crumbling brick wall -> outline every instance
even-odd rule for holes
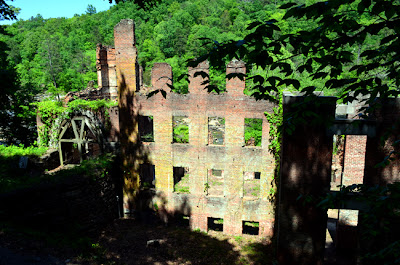
[[[148,146],[149,160],[155,167],[156,188],[159,192],[163,192],[172,203],[166,207],[171,211],[179,211],[190,212],[192,227],[207,230],[207,217],[220,218],[224,220],[223,230],[229,234],[242,234],[242,221],[255,221],[260,223],[260,233],[264,235],[271,235],[271,223],[273,218],[272,207],[267,198],[275,166],[272,157],[268,149],[269,125],[264,115],[264,111],[272,111],[274,105],[265,101],[257,101],[234,89],[244,87],[244,81],[232,80],[227,80],[227,93],[219,95],[207,93],[200,77],[192,78],[196,69],[190,69],[190,79],[189,94],[185,95],[169,93],[165,99],[159,94],[149,99],[144,95],[137,93],[137,100],[140,104],[140,115],[153,116],[154,126],[154,142],[144,144]],[[244,118],[257,118],[262,119],[262,147],[250,146],[245,146],[244,135]],[[208,117],[220,117],[225,119],[225,132],[224,143],[220,145],[211,144],[208,139]],[[184,116],[189,118],[189,143],[173,143],[173,116]],[[174,194],[173,167],[184,167],[190,170],[189,190],[190,194]],[[244,172],[261,172],[260,183],[260,192],[258,198],[248,198],[243,194],[244,182]],[[219,196],[209,196],[205,190],[205,184],[212,185],[208,179],[208,172],[213,169],[223,171],[223,193]],[[158,83],[157,89],[166,86],[158,80],[170,81],[173,76],[166,76],[170,68],[167,64],[160,64],[157,71],[153,71],[152,81]],[[244,63],[235,63],[228,65],[227,71],[245,71]],[[208,65],[204,63],[198,67],[204,71],[208,70]],[[182,209],[181,201],[185,201],[190,209]],[[235,82],[242,86],[231,86]]]
[[[134,47],[135,40],[130,21],[124,21],[115,27],[115,48],[106,48],[117,55],[115,68],[125,75],[117,74],[118,89],[123,86],[125,95],[135,95],[123,104],[127,106],[125,114],[120,109],[121,137],[123,133],[123,127],[135,126],[131,130],[138,132],[140,116],[145,116],[153,122],[153,142],[144,142],[139,136],[133,137],[136,145],[134,166],[136,173],[140,175],[139,166],[145,164],[154,165],[156,197],[153,202],[167,214],[179,212],[190,216],[191,227],[207,231],[208,217],[223,219],[223,231],[228,234],[241,234],[243,229],[243,221],[259,222],[259,235],[272,236],[274,215],[272,203],[267,199],[275,167],[274,160],[268,149],[269,141],[269,125],[263,112],[271,112],[275,105],[266,101],[257,101],[243,93],[245,82],[236,78],[227,80],[226,88],[227,92],[222,94],[210,94],[204,88],[202,76],[193,77],[196,71],[208,71],[208,63],[206,62],[188,70],[190,81],[188,94],[179,94],[171,92],[167,84],[172,84],[172,69],[167,63],[154,64],[151,80],[152,87],[148,90],[140,89],[139,72],[136,61],[136,53],[124,47]],[[256,118],[262,120],[262,146],[246,146],[244,138],[245,118]],[[98,49],[99,83],[104,87],[111,81],[107,80],[114,68],[107,70],[107,65],[113,66],[113,62],[108,62],[103,58],[114,58],[99,44]],[[176,115],[188,119],[189,143],[173,143],[173,120]],[[224,138],[222,144],[214,144],[209,142],[208,122],[210,117],[219,117],[224,119]],[[174,167],[188,168],[189,176],[188,187],[190,192],[183,194],[174,191]],[[210,170],[224,171],[219,195],[215,196],[207,193],[207,185],[212,185],[209,174]],[[246,172],[256,172],[255,188],[254,196],[247,196],[244,191]],[[245,73],[246,69],[244,62],[234,61],[227,65],[227,73]],[[130,194],[125,193],[124,209],[127,213],[136,209],[130,209],[134,203]],[[165,99],[160,93],[148,99],[146,93],[158,89],[169,91]],[[130,122],[123,117],[128,115],[136,119],[130,125],[122,123]],[[119,92],[120,101],[128,99]],[[126,58],[120,63],[117,58]]]

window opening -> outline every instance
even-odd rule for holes
[[[208,217],[207,222],[208,227],[208,231],[212,230],[213,231],[223,231],[223,224],[224,220],[222,218],[218,218]]]
[[[173,143],[189,143],[189,134],[188,117],[184,116],[173,116],[173,121],[172,119],[173,125]]]
[[[173,172],[174,188],[174,192],[179,193],[189,193],[189,169],[184,167],[173,167]]]
[[[259,235],[259,222],[249,221],[242,221],[242,234],[257,235]]]
[[[144,189],[153,188],[155,188],[155,166],[151,164],[147,163],[143,164],[141,164],[139,168],[140,183],[140,187]]]
[[[205,186],[205,190],[208,196],[223,196],[224,194],[224,177],[223,170],[211,169],[209,170],[208,171],[208,177],[207,182]]]
[[[153,116],[139,116],[138,124],[138,128],[141,141],[144,142],[154,142],[154,131]]]
[[[186,227],[190,227],[190,216],[181,214],[177,214],[176,217],[177,222],[179,226]]]
[[[249,197],[258,198],[260,195],[260,183],[261,173],[259,172],[244,172],[243,175],[243,196],[245,197]]]
[[[261,146],[262,140],[262,119],[254,118],[245,118],[244,127],[244,136],[245,146]]]
[[[213,145],[222,145],[224,144],[225,124],[225,118],[215,117],[209,117],[208,120],[208,144]]]

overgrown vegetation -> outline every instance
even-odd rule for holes
[[[9,142],[23,141],[26,145],[36,139],[34,124],[36,111],[30,103],[36,98],[51,97],[57,98],[69,91],[78,91],[87,87],[87,83],[96,79],[96,44],[113,45],[113,27],[122,19],[130,18],[135,20],[139,64],[144,68],[144,84],[150,84],[150,75],[153,62],[166,62],[172,65],[174,73],[174,90],[181,93],[187,93],[188,89],[187,79],[179,77],[187,73],[186,61],[205,53],[210,46],[206,37],[220,44],[231,39],[240,40],[246,36],[246,27],[253,21],[263,21],[282,18],[285,12],[277,7],[286,1],[272,3],[264,1],[244,1],[228,0],[216,1],[202,0],[184,1],[165,0],[157,1],[157,5],[149,5],[146,10],[142,9],[143,5],[137,4],[133,1],[121,1],[109,10],[97,13],[93,10],[82,15],[76,15],[72,18],[57,18],[45,19],[39,15],[28,20],[21,20],[11,25],[0,27],[0,74],[5,73],[2,84],[5,94],[1,99],[4,104],[0,107],[0,115],[4,116],[0,121],[3,132]],[[225,91],[225,67],[210,67],[211,85],[216,87],[212,91],[219,93]],[[289,31],[306,27],[307,23],[299,24],[291,20],[281,21],[282,28]],[[277,71],[268,71],[258,68],[252,68],[250,61],[247,68],[249,72],[273,75]],[[254,92],[253,85],[257,85],[257,79],[247,79],[249,95]],[[320,88],[320,82],[308,80],[309,84]],[[304,80],[305,75],[297,71],[297,78]],[[285,55],[290,55],[290,49],[286,49],[281,51]],[[24,139],[25,135],[32,135],[31,139]],[[291,65],[297,65],[295,60]],[[224,65],[229,60],[224,60]]]
[[[36,103],[38,114],[43,124],[39,129],[39,146],[49,146],[49,141],[52,136],[56,138],[60,128],[57,126],[56,122],[57,120],[59,124],[62,120],[70,118],[70,115],[75,112],[80,112],[84,110],[89,110],[95,113],[103,111],[107,117],[108,112],[108,108],[115,106],[117,104],[115,101],[103,99],[91,100],[77,99],[68,103],[68,105],[63,105],[62,102],[51,100],[47,100]]]
[[[17,146],[13,145],[8,146],[2,145],[0,145],[0,157],[5,158],[12,158],[18,156],[37,156],[37,157],[42,155],[47,151],[47,147],[37,147],[33,146],[25,147],[21,144]]]
[[[280,174],[281,149],[282,138],[283,122],[283,112],[282,97],[282,93],[279,93],[277,98],[278,106],[274,107],[272,113],[265,112],[265,114],[270,126],[269,131],[269,143],[268,149],[273,154],[275,166],[274,171],[274,175],[271,181],[271,188],[269,192],[269,196],[271,201],[275,201],[276,199],[277,188]]]
[[[180,180],[180,181],[175,184],[174,187],[174,192],[181,193],[189,193],[189,174],[185,174]]]
[[[246,118],[245,118],[244,122],[245,124],[244,129],[245,127],[244,134],[244,138],[246,147],[247,146],[252,146],[250,145],[257,146],[261,146],[262,142],[262,119]]]
[[[40,147],[30,146],[26,148],[22,145],[16,146],[12,145],[10,146],[0,145],[0,192],[5,191],[16,188],[22,186],[30,185],[35,182],[34,178],[30,175],[28,171],[20,166],[21,161],[21,157],[26,157],[28,163],[33,159],[41,156],[47,151],[47,147]]]
[[[95,179],[106,177],[111,173],[114,161],[114,155],[110,154],[105,154],[93,159],[84,160],[81,164],[49,174],[46,172],[42,172],[38,169],[32,163],[28,164],[28,168],[19,168],[19,154],[29,154],[33,156],[41,154],[46,148],[42,147],[38,148],[29,147],[24,151],[4,151],[5,148],[0,146],[1,154],[8,154],[13,153],[13,156],[4,156],[0,155],[0,192],[6,192],[28,187],[42,183],[54,183],[73,176],[83,176]]]
[[[189,126],[187,121],[187,117],[183,116],[174,116],[173,119],[173,142],[176,143],[189,143]]]

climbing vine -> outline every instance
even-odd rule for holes
[[[283,114],[282,99],[282,92],[277,97],[278,102],[277,106],[273,108],[273,112],[271,113],[265,112],[266,117],[270,125],[269,135],[269,139],[270,143],[268,147],[274,158],[275,162],[275,166],[274,173],[273,177],[271,181],[271,188],[269,194],[271,201],[274,201],[277,190],[277,183],[279,178],[280,172],[281,147],[282,139]]]
[[[38,128],[39,138],[38,142],[39,146],[52,146],[55,144],[51,142],[51,138],[58,138],[59,129],[62,121],[69,118],[71,114],[77,112],[85,110],[89,110],[97,114],[100,111],[104,111],[105,115],[108,116],[108,108],[112,107],[118,104],[114,101],[102,99],[94,100],[90,100],[76,99],[76,100],[69,102],[68,105],[63,105],[62,102],[57,101],[47,100],[36,103],[37,109],[38,114],[42,121],[43,125]]]

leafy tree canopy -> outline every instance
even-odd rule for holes
[[[247,35],[241,40],[232,40],[222,43],[216,42],[212,51],[189,64],[195,64],[207,58],[213,66],[223,66],[226,60],[236,58],[244,61],[254,69],[268,70],[268,75],[264,71],[260,74],[256,73],[249,78],[255,85],[252,95],[259,99],[275,99],[272,95],[285,87],[291,87],[310,95],[317,89],[334,90],[344,102],[353,101],[358,95],[369,95],[365,102],[372,105],[378,96],[383,97],[397,97],[399,93],[400,78],[399,69],[400,26],[400,8],[399,1],[392,1],[380,0],[375,1],[365,0],[331,0],[307,4],[289,3],[279,6],[281,10],[286,10],[282,18],[269,18],[252,22],[247,28]],[[294,23],[303,26],[290,28],[286,26]],[[319,87],[311,83],[318,81]],[[298,77],[305,75],[304,79]]]
[[[15,10],[14,8],[6,3],[5,0],[0,0],[0,21],[3,20],[5,20],[16,19]],[[12,1],[14,0],[10,0]]]

